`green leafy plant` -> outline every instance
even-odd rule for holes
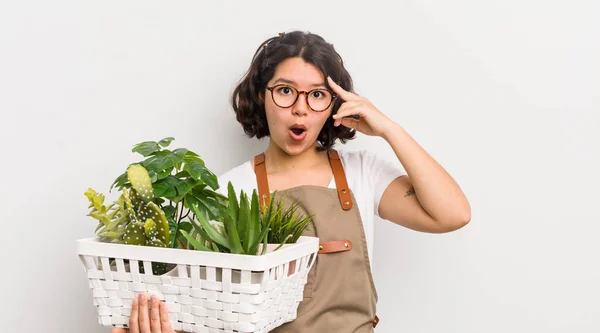
[[[168,222],[170,234],[170,242],[169,247],[178,247],[184,239],[180,230],[191,231],[192,224],[183,220],[198,211],[205,212],[211,220],[222,221],[227,198],[217,192],[219,186],[217,176],[207,168],[203,159],[193,151],[183,148],[179,148],[172,150],[167,149],[174,139],[170,136],[157,142],[153,141],[146,141],[135,145],[131,151],[141,154],[146,159],[132,164],[139,164],[147,170],[151,182],[156,204],[164,211]],[[133,186],[126,171],[114,180],[111,186],[110,191],[114,188],[121,190]],[[197,207],[196,211],[192,211],[192,207]]]
[[[173,140],[172,136],[156,142],[147,141],[134,145],[132,152],[141,154],[145,159],[129,164],[124,173],[117,177],[111,186],[109,192],[116,188],[123,193],[112,203],[106,206],[104,195],[90,188],[84,193],[90,202],[88,215],[100,222],[95,231],[101,241],[134,245],[180,248],[186,240],[181,233],[192,229],[192,223],[182,221],[190,214],[202,213],[217,221],[222,221],[228,198],[218,193],[218,179],[205,165],[199,155],[190,150],[183,148],[171,150],[167,148]],[[158,270],[162,272],[162,266],[153,264]]]

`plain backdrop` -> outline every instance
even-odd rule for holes
[[[599,113],[600,109],[600,1],[552,0],[351,2],[347,1],[32,1],[4,1],[0,6],[0,175],[1,229],[0,308],[1,332],[109,332],[99,326],[85,274],[75,252],[75,239],[92,236],[97,222],[86,216],[88,203],[83,193],[89,186],[107,194],[111,181],[140,156],[130,152],[134,143],[174,136],[173,146],[189,148],[199,153],[217,175],[261,152],[268,142],[246,139],[229,105],[230,94],[261,41],[280,32],[298,29],[318,33],[336,46],[354,80],[357,91],[404,128],[458,181],[472,203],[472,223],[457,232],[439,235],[417,233],[385,221],[377,220],[374,251],[374,275],[380,296],[378,311],[381,322],[376,331],[421,333],[600,332],[600,211]],[[398,164],[390,147],[381,138],[360,136],[342,149],[369,149]]]

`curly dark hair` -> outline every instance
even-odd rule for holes
[[[246,134],[251,138],[255,136],[259,139],[270,135],[263,100],[259,97],[264,96],[267,83],[272,79],[279,64],[287,58],[298,57],[315,66],[322,72],[325,78],[329,76],[346,91],[353,91],[352,77],[344,67],[342,58],[334,49],[333,44],[329,44],[321,36],[308,32],[295,31],[287,33],[281,33],[277,36],[267,39],[259,46],[252,59],[250,67],[234,90],[231,97],[231,103],[236,114],[236,119],[242,126]],[[335,128],[333,118],[329,117],[320,132],[317,139],[321,146],[316,148],[321,151],[331,148],[337,138],[343,143],[354,138],[356,130],[341,126]],[[343,101],[338,97],[333,104],[332,115],[336,113]],[[329,84],[325,81],[327,88],[331,90]]]

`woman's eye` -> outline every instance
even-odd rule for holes
[[[291,88],[287,87],[283,87],[279,89],[279,92],[283,94],[291,94],[292,92]]]
[[[323,93],[319,91],[314,91],[316,92],[312,92],[314,93],[312,94],[314,98],[321,98],[323,97]]]

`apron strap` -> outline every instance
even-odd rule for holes
[[[258,190],[260,206],[261,210],[265,207],[264,206],[270,203],[270,192],[268,184],[264,152],[254,157],[254,162],[256,178],[258,186]]]
[[[336,150],[331,149],[328,151],[329,159],[331,165],[340,203],[343,210],[348,210],[352,208],[353,204],[344,169],[340,159],[339,155]]]
[[[353,204],[344,169],[337,151],[333,149],[328,150],[328,155],[334,178],[340,203],[343,210],[348,210],[352,208]],[[254,161],[254,166],[258,188],[258,193],[259,195],[261,208],[270,202],[270,190],[269,190],[264,153],[255,156]]]

